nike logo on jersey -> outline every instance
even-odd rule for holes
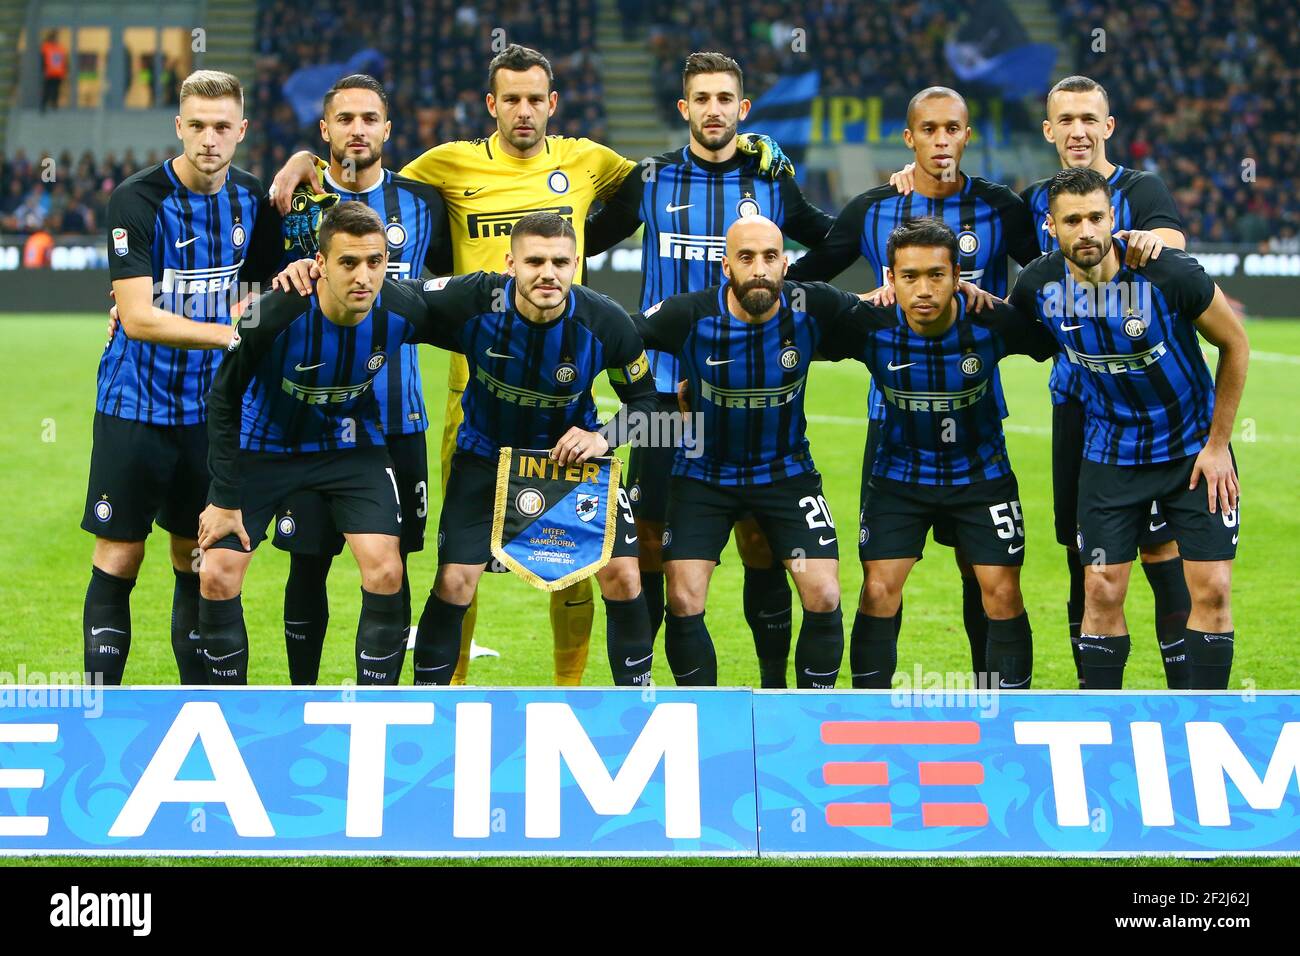
[[[474,195],[486,187],[478,187],[474,189],[467,189],[463,192],[465,197],[470,197]]]
[[[832,537],[828,539],[823,537],[819,536],[818,541],[821,546],[825,546],[836,541],[836,537]]]
[[[1066,332],[1077,330],[1083,328],[1082,324],[1066,326],[1063,321],[1059,326],[1061,331]]]
[[[897,365],[896,365],[890,361],[887,365],[888,371],[896,371],[912,367],[918,363],[913,362]]]
[[[1153,533],[1167,526],[1167,522],[1162,522],[1159,524],[1149,523],[1149,532]]]
[[[693,208],[694,204],[674,205],[670,204],[665,207],[665,211],[670,214],[685,209]]]
[[[706,359],[706,366],[714,367],[731,363],[735,361],[735,359],[718,360],[716,361],[709,355]]]
[[[629,658],[625,658],[625,666],[635,666],[650,660],[654,653],[652,653],[634,661]]]
[[[493,358],[510,359],[516,358],[513,354],[507,353],[504,354],[496,352],[490,347],[486,349],[486,355]]]
[[[182,242],[179,238],[175,241],[175,248],[180,249],[194,242],[200,237],[195,236]]]
[[[1022,544],[1018,546],[1009,546],[1007,550],[1008,550],[1008,554],[1013,555],[1018,553],[1024,549],[1026,545]]]
[[[374,661],[390,660],[406,648],[399,648],[399,649],[386,656],[379,657],[370,655],[364,651],[361,652],[360,656],[361,660]]]
[[[624,538],[625,544],[631,544],[635,543],[639,538],[635,535],[629,536],[625,534]]]
[[[303,372],[316,369],[322,367],[327,363],[322,363],[306,366],[299,364],[295,364],[295,371]]]
[[[110,627],[92,627],[90,632],[92,636],[96,636],[102,633],[107,632],[125,634],[126,631]]]

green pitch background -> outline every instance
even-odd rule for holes
[[[88,472],[97,362],[105,339],[102,316],[21,316],[0,318],[0,410],[0,673],[69,673],[82,669],[81,612],[93,539],[79,528]],[[1300,457],[1300,321],[1257,320],[1248,324],[1254,356],[1233,442],[1244,488],[1242,538],[1232,586],[1237,645],[1233,686],[1300,689],[1300,657],[1293,648],[1300,612],[1295,590],[1300,561],[1300,513],[1295,476]],[[1064,614],[1067,582],[1063,550],[1053,541],[1047,365],[1016,357],[1002,364],[1010,456],[1019,480],[1028,540],[1022,586],[1035,634],[1035,688],[1069,688],[1075,683]],[[858,363],[818,363],[809,379],[810,442],[840,531],[847,631],[862,578],[856,558],[856,521],[867,375]],[[553,673],[547,596],[506,575],[484,576],[476,640],[501,656],[474,660],[469,680],[480,685],[550,685]],[[898,671],[961,672],[970,666],[961,619],[960,582],[949,550],[932,543],[907,584]],[[168,637],[172,584],[164,534],[155,533],[133,597],[133,644],[125,678],[129,683],[166,684],[177,681]],[[287,556],[267,544],[258,549],[243,595],[251,647],[250,683],[287,684],[281,617]],[[707,618],[718,650],[720,685],[756,685],[757,665],[741,605],[742,566],[731,548],[713,579]],[[359,576],[347,552],[336,561],[330,580],[331,620],[320,682],[335,685],[354,676],[353,641],[359,604]],[[1125,679],[1129,688],[1163,688],[1163,675],[1154,634],[1151,595],[1141,571],[1135,570],[1127,609],[1134,647]],[[410,563],[417,618],[432,578],[439,497],[436,441],[431,447],[429,547]],[[422,347],[422,365],[430,415],[441,424],[447,354]],[[598,612],[585,684],[608,685],[603,616]],[[672,685],[662,653],[653,672],[658,683]]]

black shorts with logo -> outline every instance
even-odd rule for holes
[[[1070,548],[1077,547],[1080,470],[1084,457],[1084,408],[1081,402],[1069,400],[1053,406],[1052,433],[1052,465],[1055,530],[1058,543]],[[1148,505],[1148,516],[1139,533],[1138,546],[1142,548],[1152,548],[1176,539],[1174,531],[1161,510],[1159,501],[1150,501]]]
[[[717,563],[737,519],[753,516],[766,536],[776,561],[801,558],[838,558],[837,534],[832,516],[823,494],[821,476],[815,470],[761,485],[720,485],[677,475],[670,479],[666,523],[663,539],[663,560],[707,560]]]
[[[629,451],[623,485],[627,492],[634,516],[638,520],[661,524],[665,521],[669,480],[676,452],[676,447],[656,445],[652,447],[632,446]],[[670,413],[678,410],[675,396],[660,395],[656,410],[662,413]]]
[[[388,453],[384,447],[355,447],[341,450],[286,454],[241,451],[239,460],[243,483],[241,506],[245,530],[254,549],[265,538],[267,527],[285,502],[297,493],[307,491],[319,494],[325,502],[333,525],[342,533],[400,535],[402,523],[399,498]],[[242,546],[235,535],[227,535],[213,546],[242,551]],[[280,526],[293,519],[291,515],[279,520]]]
[[[951,526],[956,546],[965,559],[974,565],[1022,566],[1026,542],[1017,482],[1013,473],[1002,477],[959,485],[924,485],[871,476],[862,505],[859,532],[859,559],[865,561],[922,557],[927,532],[940,520]]]
[[[449,564],[483,565],[495,564],[491,552],[491,533],[496,495],[497,461],[458,451],[452,459],[449,478],[439,521],[438,542],[438,565]],[[610,558],[638,556],[637,534],[626,490],[620,487],[618,495],[616,533]]]
[[[423,550],[428,510],[428,474],[426,432],[385,437],[386,447],[392,464],[400,501],[402,518],[401,551],[403,555]],[[315,555],[338,555],[344,546],[344,538],[334,524],[329,504],[323,495],[311,490],[293,494],[277,511],[273,542],[276,547],[291,553]]]
[[[81,528],[97,536],[121,541],[141,541],[147,538],[155,521],[166,531],[187,538],[197,538],[199,517],[205,506],[210,480],[207,465],[208,440],[206,424],[163,426],[123,418],[96,411],[93,422],[93,444],[87,493]]]
[[[866,498],[867,491],[872,475],[872,466],[881,437],[881,426],[879,420],[869,419],[863,462],[860,489],[860,514]],[[938,516],[933,525],[933,534],[935,542],[944,546],[956,548],[957,541],[955,528],[946,516]]]
[[[1149,526],[1151,501],[1158,502],[1178,544],[1182,558],[1193,561],[1231,560],[1236,556],[1240,524],[1239,511],[1209,513],[1206,487],[1203,477],[1194,491],[1188,488],[1196,456],[1192,455],[1177,460],[1149,465],[1123,466],[1083,460],[1080,472],[1077,543],[1084,563],[1121,564],[1132,561],[1145,529]]]

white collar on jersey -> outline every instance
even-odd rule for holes
[[[334,191],[341,193],[362,194],[366,194],[382,187],[386,179],[385,171],[381,171],[381,175],[374,185],[365,190],[360,191],[347,187],[341,185],[332,178],[328,169],[324,170],[324,179],[327,185],[331,187]]]

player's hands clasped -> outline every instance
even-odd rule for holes
[[[589,431],[573,426],[561,437],[550,453],[550,457],[562,465],[586,462],[589,458],[602,456],[609,451],[608,441],[598,432]]]
[[[307,296],[312,294],[315,280],[322,274],[314,258],[303,258],[291,263],[273,279],[272,285],[273,289],[287,292],[294,291],[300,295]]]
[[[1206,445],[1196,457],[1190,479],[1189,490],[1196,490],[1201,477],[1205,478],[1209,514],[1214,514],[1221,508],[1225,514],[1236,510],[1239,503],[1240,485],[1227,445],[1217,445],[1212,443]]]
[[[200,516],[198,540],[200,550],[206,550],[223,538],[230,534],[236,535],[245,551],[250,550],[250,540],[244,527],[241,509],[225,509],[209,503]]]
[[[1125,265],[1131,268],[1136,268],[1144,266],[1152,259],[1158,258],[1165,245],[1164,241],[1153,232],[1145,230],[1123,230],[1115,233],[1115,238],[1127,242]]]

